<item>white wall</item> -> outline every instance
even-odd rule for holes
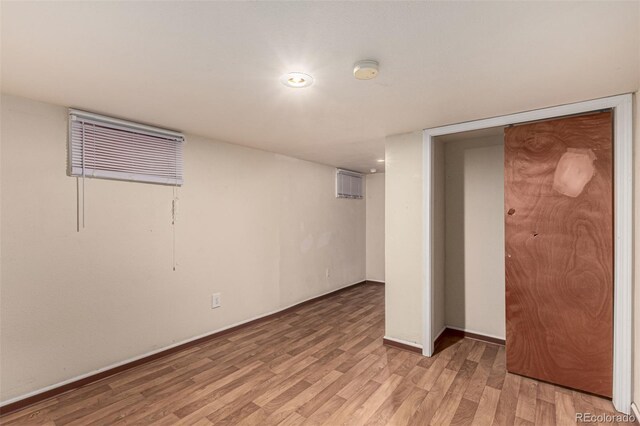
[[[433,148],[433,179],[432,183],[433,193],[433,214],[432,239],[430,248],[432,255],[432,277],[433,291],[432,334],[435,338],[444,330],[446,323],[445,301],[446,293],[446,231],[445,227],[446,213],[446,190],[445,147],[441,144],[436,144]]]
[[[365,189],[366,197],[366,276],[367,280],[385,282],[385,246],[384,242],[385,234],[385,217],[384,213],[385,205],[385,173],[374,174],[366,175],[366,185]]]
[[[635,204],[634,237],[634,254],[635,258],[634,269],[634,339],[634,387],[633,400],[637,406],[640,405],[640,92],[636,92],[634,96],[635,119],[634,124],[634,200]]]
[[[335,199],[334,168],[189,135],[185,149],[185,185],[180,189],[176,238],[177,271],[172,271],[171,187],[104,180],[86,180],[86,229],[76,233],[76,179],[66,176],[67,108],[2,95],[1,162],[1,341],[1,399],[5,401],[142,354],[255,317],[365,279],[365,201]],[[222,308],[211,310],[211,293],[222,292]]]
[[[633,400],[636,406],[640,405],[640,90],[634,94],[634,109],[635,113],[634,130],[634,189],[635,214],[634,221],[634,253],[635,257],[634,268],[634,304],[633,308],[634,322],[634,356],[633,361],[634,373]],[[638,53],[640,59],[640,43],[638,43]],[[638,28],[640,28],[640,14],[638,17]]]
[[[472,332],[505,339],[505,287],[504,264],[504,148],[503,136],[444,142],[446,162],[446,286],[446,324]]]
[[[423,269],[422,226],[423,222],[422,195],[422,131],[388,137],[385,146],[385,272],[386,276],[385,295],[385,334],[389,337],[417,344],[422,345],[422,283]]]

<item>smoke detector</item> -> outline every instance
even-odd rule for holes
[[[372,79],[376,77],[378,73],[378,69],[379,65],[377,61],[373,60],[361,60],[356,63],[354,67],[353,73],[355,78],[359,80],[368,80]]]

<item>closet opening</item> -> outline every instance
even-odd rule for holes
[[[435,251],[434,272],[438,278],[434,282],[438,302],[434,306],[435,321],[440,327],[436,334],[450,337],[454,335],[465,336],[500,344],[504,344],[505,337],[504,210],[504,126],[438,136],[434,140],[434,192],[436,209],[434,213],[434,244],[438,247]]]
[[[531,161],[540,161],[546,174],[549,163],[536,154],[540,143],[557,157],[557,147],[563,148],[559,160],[553,162],[553,188],[564,182],[566,163],[560,167],[562,161],[578,156],[582,158],[581,162],[570,160],[576,164],[596,164],[597,174],[588,174],[601,186],[601,178],[605,176],[602,161],[609,158],[611,194],[606,197],[594,197],[596,201],[612,197],[612,254],[613,265],[608,268],[612,271],[613,347],[611,353],[613,360],[612,382],[608,392],[617,410],[628,415],[631,411],[632,377],[632,259],[633,203],[631,179],[632,167],[632,96],[627,94],[472,121],[426,129],[423,133],[423,254],[423,356],[433,356],[435,340],[447,323],[446,276],[447,265],[446,216],[446,143],[440,139],[444,136],[502,127],[505,133],[505,153],[509,153],[510,163],[509,182],[516,186],[509,186],[510,205],[515,202],[515,216],[511,216],[511,208],[500,215],[506,221],[505,240],[509,241],[511,236],[518,235],[521,230],[513,227],[514,220],[524,219],[521,228],[527,227],[526,237],[534,240],[537,244],[548,241],[543,237],[562,237],[569,234],[552,229],[557,223],[551,220],[545,223],[552,227],[539,235],[537,223],[529,223],[533,217],[524,213],[518,205],[522,194],[541,196],[545,206],[549,206],[548,199],[534,188],[522,188],[530,175],[536,175],[541,170]],[[595,133],[580,133],[581,137],[576,138],[577,132],[565,132],[562,128],[555,127],[563,136],[559,145],[549,144],[546,136],[538,142],[536,138],[536,123],[576,117],[576,122],[584,119],[580,115],[607,114],[607,110],[609,115],[609,129],[600,128],[597,138],[601,142],[608,138],[608,148],[603,145],[596,145],[588,148],[594,151],[595,157],[584,151],[583,142],[592,141]],[[574,342],[574,338],[542,342],[548,349]],[[592,127],[568,123],[568,128],[585,130]],[[508,307],[518,307],[505,301],[507,313],[521,312]],[[519,336],[518,341],[529,342],[518,329],[513,337]],[[539,250],[544,259],[558,257],[549,256],[549,250]],[[526,306],[550,306],[548,302],[538,302]],[[514,265],[513,261],[505,254],[505,266]],[[508,274],[505,280],[505,289],[512,284]],[[534,146],[522,145],[523,141],[535,141]],[[571,312],[573,304],[558,312]],[[509,316],[505,315],[505,325],[512,324]],[[470,294],[465,294],[465,306],[469,303]],[[515,347],[506,341],[507,352]],[[521,162],[520,149],[524,155],[526,164]],[[603,208],[594,208],[593,213],[603,212]],[[559,170],[563,172],[557,180],[555,172]],[[573,192],[559,191],[569,197]],[[560,368],[555,371],[566,372],[571,370]],[[510,300],[511,292],[506,291],[506,298]],[[508,325],[505,335],[513,331]],[[469,313],[464,311],[466,325]],[[534,134],[524,135],[530,129]],[[526,258],[521,255],[514,261]],[[520,321],[517,326],[529,323]],[[584,208],[574,210],[584,212]],[[584,180],[580,178],[571,183]],[[606,395],[600,390],[598,394]]]

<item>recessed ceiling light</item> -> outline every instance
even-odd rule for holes
[[[314,81],[313,77],[305,73],[297,72],[291,72],[283,75],[279,80],[286,86],[293,88],[302,88],[310,86]]]
[[[372,169],[371,167],[370,172],[373,174],[377,172],[377,169],[373,168]]]
[[[386,161],[383,159],[378,159],[377,162],[379,163],[383,163]]]

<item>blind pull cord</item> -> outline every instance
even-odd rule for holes
[[[82,168],[81,183],[77,180],[77,198],[79,199],[77,209],[78,220],[77,221],[77,232],[79,232],[85,228],[85,145],[85,126],[83,122],[81,129],[81,149],[82,153],[81,164]]]
[[[175,166],[174,175],[173,197],[172,202],[172,263],[173,271],[177,270],[176,269],[176,226],[177,212],[178,190],[178,150],[177,145],[174,145],[174,168]]]
[[[177,208],[177,203],[178,199],[177,192],[177,188],[175,185],[173,188],[172,211],[172,268],[174,272],[176,269],[176,230]]]

